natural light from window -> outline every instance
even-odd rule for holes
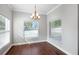
[[[36,21],[32,21],[34,22],[24,22],[24,34],[26,38],[30,37],[34,38],[39,36],[39,32],[38,34],[39,30],[39,23]]]
[[[1,15],[0,16],[0,49],[4,47],[4,46],[10,42],[10,20],[9,20],[5,17]]]

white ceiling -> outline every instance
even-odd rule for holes
[[[15,11],[19,11],[23,12],[32,13],[34,12],[34,6],[36,5],[33,4],[14,4],[12,5],[13,7],[14,12]],[[47,14],[49,11],[57,6],[57,4],[37,4],[36,6],[37,8],[37,12],[40,14]]]

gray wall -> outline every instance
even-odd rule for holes
[[[49,41],[53,44],[57,45],[59,47],[63,50],[66,51],[71,54],[78,54],[78,5],[74,4],[68,5],[69,4],[66,5],[62,5],[53,11],[48,15],[48,21],[50,21],[54,19],[58,18],[62,20],[62,29],[63,27],[62,32],[63,30],[62,35],[62,41],[60,42],[56,40],[54,40],[50,38],[48,38],[48,42]],[[48,30],[48,32],[49,32],[49,31]]]
[[[0,4],[0,15],[2,15],[6,17],[12,22],[12,12],[11,9],[8,6],[7,4]],[[12,41],[12,28],[11,28],[11,31],[10,32],[11,35],[10,35],[10,42],[9,43],[7,43],[7,45],[2,48],[2,49],[0,49],[0,54],[2,54],[9,47]],[[0,38],[0,41],[2,41],[3,39]],[[12,23],[11,23],[11,27],[12,27]],[[0,34],[1,35],[1,34]],[[4,36],[3,37],[4,37]],[[5,40],[5,39],[4,39]],[[5,42],[4,43],[5,43]]]
[[[13,40],[15,44],[16,43],[23,43],[34,42],[40,41],[47,40],[46,35],[47,37],[47,29],[46,25],[47,27],[46,21],[47,19],[45,15],[41,15],[41,19],[39,20],[38,21],[40,25],[39,32],[39,37],[37,38],[28,38],[24,39],[24,21],[34,21],[30,18],[31,14],[27,13],[20,12],[14,11],[13,14],[13,28],[14,34],[13,32],[14,36],[13,34],[14,38]],[[27,42],[25,42],[25,41],[26,41]]]

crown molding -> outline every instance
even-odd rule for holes
[[[61,4],[57,5],[57,6],[53,8],[49,11],[48,12],[46,15],[47,15],[52,12],[56,9],[60,7],[62,4]]]

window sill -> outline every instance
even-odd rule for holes
[[[0,34],[6,33],[7,32],[11,32],[9,31],[0,31]]]

